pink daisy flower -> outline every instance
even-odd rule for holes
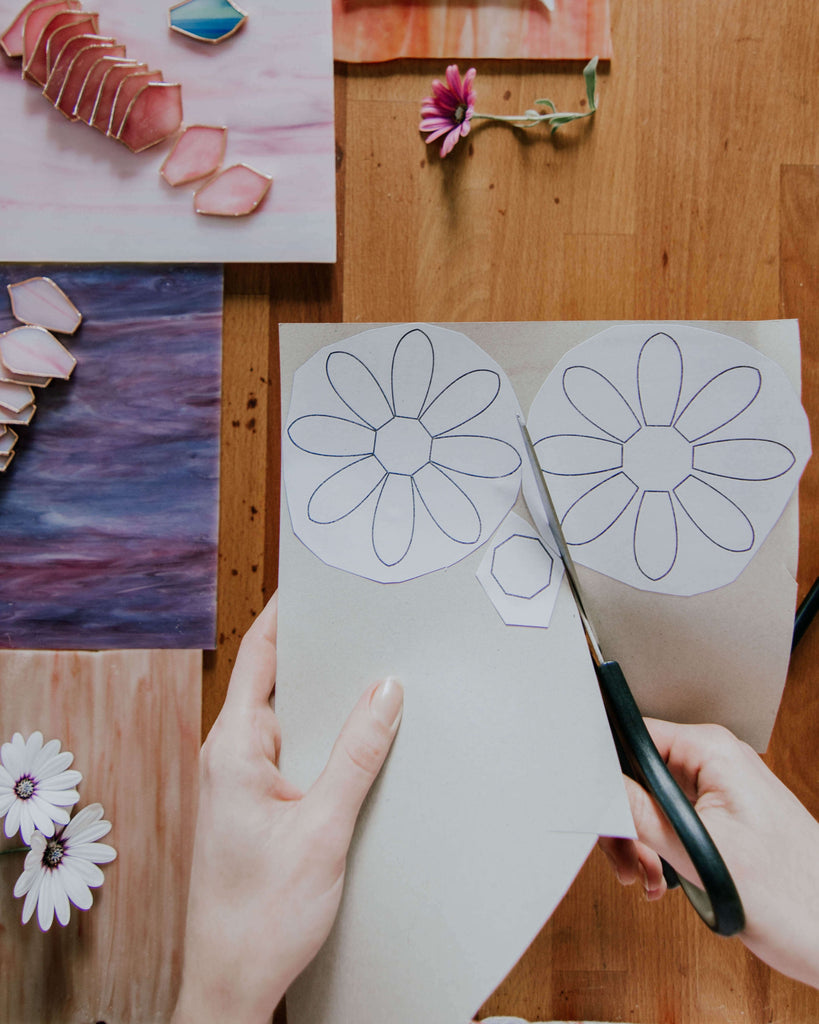
[[[444,135],[439,155],[444,158],[454,147],[460,138],[465,137],[470,131],[470,122],[474,111],[475,93],[472,84],[476,75],[476,68],[470,68],[462,78],[457,65],[449,65],[446,71],[446,84],[437,79],[432,82],[433,95],[424,99],[421,111],[422,117],[419,127],[420,131],[428,134],[425,142],[430,143]]]

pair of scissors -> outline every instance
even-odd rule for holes
[[[566,576],[584,629],[622,769],[653,796],[679,838],[702,882],[702,889],[679,875],[663,860],[663,870],[669,889],[680,885],[699,915],[714,932],[728,937],[743,929],[745,921],[743,907],[734,882],[722,857],[698,814],[670,772],[649,733],[618,662],[604,657],[593,625],[585,609],[576,569],[543,476],[531,438],[523,420],[518,419],[545,516],[563,561]]]

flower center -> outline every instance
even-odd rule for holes
[[[49,839],[46,844],[42,859],[44,866],[51,868],[57,867],[63,859],[64,853],[64,847],[61,841],[54,839]]]
[[[670,491],[692,472],[692,445],[672,426],[659,426],[642,428],[623,445],[623,471],[641,489],[651,491]]]
[[[463,104],[459,104],[455,111],[454,116],[455,123],[460,124],[464,121],[466,116],[467,110],[467,106]]]
[[[26,800],[32,797],[35,791],[35,784],[30,776],[23,776],[14,784],[14,790],[15,794],[19,799]]]
[[[417,418],[396,416],[377,430],[374,451],[376,457],[388,473],[411,476],[431,460],[432,437]]]

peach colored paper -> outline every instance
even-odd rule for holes
[[[188,878],[197,796],[197,765],[200,740],[201,652],[188,650],[93,652],[0,651],[0,740],[10,740],[14,730],[26,736],[38,728],[47,740],[57,737],[76,756],[72,767],[82,772],[78,809],[98,800],[114,827],[105,840],[117,849],[117,860],[104,867],[105,883],[94,892],[94,905],[84,913],[72,906],[69,925],[41,933],[35,919],[21,926],[22,899],[14,899],[12,889],[23,867],[24,854],[0,855],[0,1020],[14,1024],[86,1024],[97,1021],[120,1024],[160,1024],[170,1018],[179,979]],[[17,839],[0,838],[0,851],[21,845]]]
[[[555,10],[550,12],[540,0],[399,0],[333,0],[334,54],[336,60],[351,62],[376,62],[408,57],[461,58],[588,59],[596,55],[606,60],[612,56],[609,0],[555,0]]]

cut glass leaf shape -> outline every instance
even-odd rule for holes
[[[61,379],[69,379],[77,361],[48,330],[37,326],[21,326],[0,335],[0,359],[5,367],[13,373],[39,377],[55,377]]]
[[[42,31],[54,15],[66,10],[75,9],[78,5],[72,0],[50,0],[35,7],[27,14],[24,24],[22,42],[23,76],[26,76],[26,69],[34,54]]]
[[[0,39],[0,45],[8,57],[21,57],[23,50],[23,32],[26,19],[28,15],[34,8],[42,5],[42,0],[29,0],[5,31]]]
[[[163,82],[163,73],[158,70],[146,70],[144,71],[135,71],[122,79],[117,89],[111,109],[107,134],[117,138],[119,134],[132,101],[143,87],[150,82]]]
[[[108,56],[123,58],[125,54],[125,47],[113,41],[106,43],[94,44],[79,51],[72,62],[65,77],[55,105],[57,109],[66,116],[73,120],[78,119],[75,111],[85,80],[90,70],[101,57]]]
[[[39,377],[32,375],[20,374],[16,374],[9,370],[0,359],[0,381],[8,383],[22,384],[26,386],[44,388],[48,386],[51,382],[51,377]]]
[[[0,382],[0,404],[5,408],[17,413],[21,412],[34,403],[34,395],[30,387],[22,384],[6,382]]]
[[[65,293],[54,281],[47,277],[40,276],[7,285],[13,316],[23,324],[37,326],[64,334],[74,334],[82,321],[82,315]]]
[[[222,171],[196,191],[194,195],[194,206],[197,213],[208,215],[227,216],[243,216],[251,213],[259,207],[271,186],[273,178],[263,174],[242,163],[233,165]]]
[[[126,77],[137,71],[149,71],[147,64],[140,63],[134,60],[128,60],[115,63],[110,66],[104,71],[96,96],[93,109],[88,123],[105,134],[109,125],[113,106],[119,86]]]
[[[72,68],[77,57],[90,47],[115,46],[116,42],[112,38],[104,37],[94,34],[85,34],[72,37],[63,47],[49,74],[48,79],[43,90],[43,94],[52,104],[57,105],[64,85],[69,77]]]
[[[192,125],[185,128],[176,141],[172,150],[160,168],[160,175],[172,186],[187,184],[212,175],[218,170],[223,161],[227,138],[227,127]]]
[[[195,40],[213,44],[219,43],[233,35],[243,26],[247,19],[247,14],[230,0],[184,0],[170,7],[168,18],[170,29]]]
[[[64,49],[73,38],[80,36],[93,36],[98,34],[98,14],[79,11],[77,19],[69,24],[58,29],[49,37],[46,46],[46,81],[59,59]]]
[[[114,65],[124,63],[124,54],[123,57],[100,56],[88,71],[79,94],[74,110],[75,117],[87,124],[91,122],[96,104],[98,94],[105,74]]]
[[[42,30],[33,52],[24,68],[24,76],[42,85],[46,82],[48,75],[48,44],[54,33],[63,28],[87,20],[88,16],[85,11],[69,9],[53,15]]]
[[[121,141],[133,152],[140,152],[161,142],[176,132],[181,125],[183,119],[181,85],[177,83],[149,82],[135,95],[130,104],[117,137]]]

